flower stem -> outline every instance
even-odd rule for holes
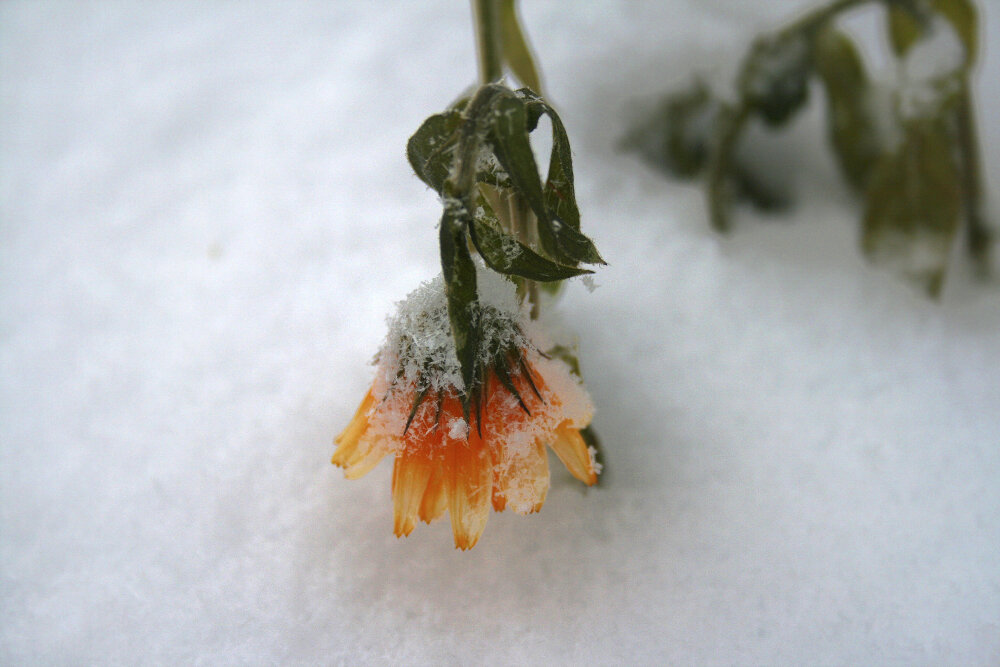
[[[498,3],[494,0],[473,0],[473,10],[479,69],[480,84],[487,84],[499,80],[502,75],[502,58],[500,36],[500,20]]]
[[[968,251],[975,263],[977,271],[984,278],[990,270],[991,231],[984,219],[982,208],[980,174],[980,163],[973,108],[967,80],[959,94],[956,116],[962,189],[963,206],[967,224],[967,243]]]

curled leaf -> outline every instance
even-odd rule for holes
[[[439,193],[442,193],[443,185],[449,174],[458,137],[457,132],[461,119],[461,113],[457,110],[450,110],[440,114],[432,115],[424,121],[407,143],[407,157],[416,175],[429,186]]]
[[[544,282],[561,280],[592,272],[584,269],[561,265],[538,254],[502,229],[485,202],[481,202],[482,213],[477,215],[472,222],[470,230],[473,243],[488,266],[499,273]]]
[[[514,95],[504,95],[495,101],[490,110],[488,140],[497,159],[506,172],[513,186],[527,202],[534,213],[541,219],[548,217],[541,182],[528,135],[528,117],[524,102]]]

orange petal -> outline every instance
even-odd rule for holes
[[[549,486],[549,472],[547,455],[543,442],[535,442],[526,455],[514,458],[503,466],[495,466],[494,471],[493,506],[496,511],[502,511],[508,503],[514,511],[520,514],[527,514],[539,511],[544,503]]]
[[[397,537],[409,535],[415,525],[415,520],[431,474],[431,462],[423,455],[410,453],[404,450],[397,455],[394,463],[392,487],[394,510],[394,533]]]
[[[353,455],[342,465],[346,479],[357,479],[364,476],[372,469],[387,455],[388,451],[381,441],[370,438],[362,438]]]
[[[365,396],[351,421],[342,433],[335,438],[334,442],[339,445],[332,458],[332,463],[339,466],[345,466],[348,461],[356,455],[358,444],[368,425],[367,414],[375,402],[370,389]]]
[[[444,471],[440,461],[430,463],[432,470],[419,509],[419,516],[422,521],[429,523],[441,516],[447,507],[448,503],[448,496],[446,488]]]
[[[578,430],[567,426],[561,426],[556,430],[554,441],[549,445],[574,477],[588,485],[594,485],[598,479],[586,444]]]
[[[489,453],[479,436],[472,432],[467,443],[457,442],[449,443],[446,456],[449,510],[456,547],[463,550],[471,549],[477,542],[484,529],[489,514],[492,485],[492,467]]]

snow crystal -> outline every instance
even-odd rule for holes
[[[385,342],[376,357],[381,383],[378,388],[385,390],[398,383],[402,385],[428,387],[434,392],[452,387],[460,390],[464,387],[451,329],[443,276],[438,276],[422,284],[396,305],[396,313],[388,319],[388,331]],[[527,342],[518,324],[524,319],[513,283],[477,263],[477,291],[481,308],[471,316],[479,318],[484,340],[480,352],[483,361],[492,350],[511,347],[522,348]]]
[[[449,439],[456,440],[464,439],[468,436],[469,428],[468,422],[461,418],[455,418],[449,422],[447,431]]]

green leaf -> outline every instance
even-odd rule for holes
[[[794,113],[802,108],[807,100],[809,89],[808,82],[812,69],[810,42],[803,33],[796,31],[757,39],[744,63],[738,86],[745,104],[757,112],[768,126],[778,126],[784,124]]]
[[[408,142],[407,147],[407,157],[417,176],[440,194],[444,183],[450,172],[454,149],[458,139],[457,130],[461,121],[461,113],[456,110],[449,110],[444,113],[433,115],[425,120]]]
[[[929,6],[931,11],[938,14],[948,21],[956,32],[965,49],[965,68],[971,67],[974,63],[978,49],[978,16],[976,8],[970,0],[930,0]],[[888,27],[891,46],[895,54],[900,57],[905,56],[917,41],[925,36],[925,32],[930,24],[930,16],[919,13],[916,8],[909,8],[900,4],[892,4],[889,10],[889,22]]]
[[[890,44],[897,57],[903,57],[920,38],[923,32],[921,25],[920,17],[912,11],[897,4],[891,4],[888,11],[888,31]]]
[[[660,103],[649,120],[633,128],[624,141],[626,147],[637,151],[650,163],[677,177],[690,178],[698,176],[704,169],[708,160],[714,133],[717,127],[721,103],[712,96],[706,84],[700,79],[694,79],[687,88],[666,96]]]
[[[516,92],[527,104],[529,132],[534,130],[541,115],[545,114],[549,117],[552,125],[552,148],[549,164],[549,171],[544,188],[545,203],[550,213],[575,229],[580,230],[580,215],[576,201],[571,146],[564,125],[555,110],[539,96],[527,89],[522,89]]]
[[[481,201],[480,206],[484,209],[484,213],[475,217],[471,226],[471,237],[476,248],[488,266],[499,273],[516,276],[542,282],[555,281],[593,272],[583,269],[560,265],[536,253],[530,248],[502,230],[501,226],[485,201]]]
[[[498,96],[490,106],[488,122],[490,131],[488,137],[497,159],[506,171],[514,188],[523,196],[534,213],[540,220],[548,218],[541,182],[528,135],[527,114],[524,102],[513,95]]]
[[[870,85],[861,58],[853,40],[842,32],[830,26],[819,32],[814,43],[814,58],[816,69],[825,88],[827,99],[827,113],[828,135],[844,176],[852,186],[862,190],[866,187],[870,173],[881,152],[877,129],[869,107]]]
[[[537,227],[540,242],[544,251],[559,262],[574,265],[579,263],[606,264],[589,238],[570,225],[554,217],[546,221],[538,218]]]
[[[580,369],[579,361],[576,355],[576,350],[572,348],[562,345],[557,345],[546,351],[547,355],[561,360],[569,366],[571,372],[578,377],[582,379],[582,375]]]
[[[468,247],[467,223],[445,211],[440,224],[440,249],[443,275],[447,297],[449,320],[464,384],[463,405],[468,418],[469,397],[474,384],[478,339],[475,323],[475,309],[478,302],[476,269]]]
[[[529,129],[535,128],[541,115],[546,114],[551,120],[553,145],[549,165],[549,171],[544,190],[545,205],[549,215],[546,219],[538,217],[538,233],[543,249],[558,261],[569,264],[586,263],[605,263],[591,240],[580,232],[580,213],[576,202],[571,149],[567,132],[556,111],[540,97],[529,90],[523,89],[516,93],[526,101],[528,114],[527,123]]]
[[[978,19],[976,7],[970,0],[932,0],[931,5],[935,10],[950,22],[964,45],[966,53],[965,64],[969,68],[974,63],[978,48]]]
[[[866,209],[863,222],[863,249],[871,257],[882,262],[897,264],[902,273],[923,284],[934,297],[939,293],[958,226],[961,207],[960,175],[952,149],[952,142],[948,126],[943,117],[912,119],[906,126],[903,141],[897,150],[884,156],[875,168],[867,195]]]
[[[540,80],[531,51],[518,19],[516,7],[516,0],[500,0],[499,14],[500,22],[500,37],[502,44],[503,57],[513,73],[524,85],[533,90],[540,92],[541,88]]]

